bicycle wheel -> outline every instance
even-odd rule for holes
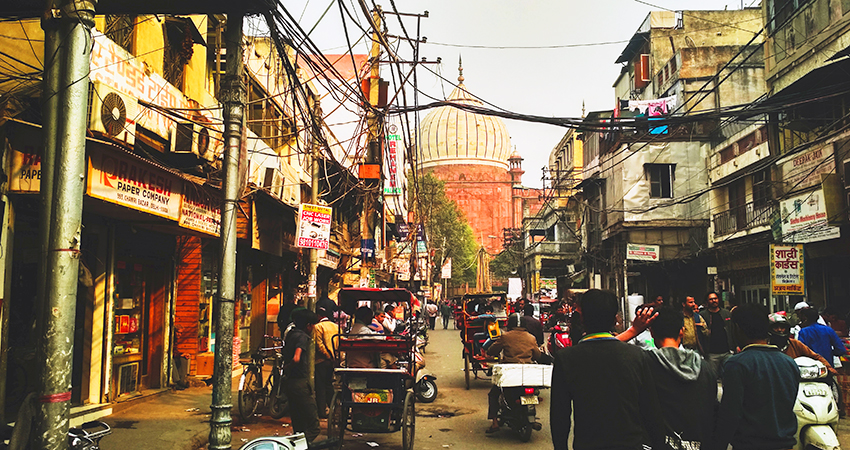
[[[343,442],[348,420],[347,411],[344,410],[342,403],[342,391],[336,391],[333,396],[329,413],[327,434],[330,439],[335,439],[336,443],[332,448],[337,449],[341,448]]]
[[[272,388],[269,400],[269,415],[275,419],[280,419],[286,414],[288,405],[288,400],[284,392],[282,384],[282,379],[278,378],[275,384]]]
[[[413,448],[415,433],[415,400],[413,392],[407,392],[403,405],[402,420],[402,450],[412,450]]]
[[[253,416],[257,411],[262,400],[262,378],[258,367],[250,367],[243,372],[240,380],[238,394],[238,408],[240,416],[244,422],[250,421]]]

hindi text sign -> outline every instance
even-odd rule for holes
[[[770,249],[771,290],[774,295],[805,295],[804,249],[802,244],[789,245],[771,244]]]

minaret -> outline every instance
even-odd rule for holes
[[[520,228],[522,217],[522,186],[521,179],[524,172],[521,166],[523,159],[515,149],[508,160],[510,169],[509,169],[512,185],[511,221],[511,228]]]
[[[460,54],[459,57],[459,68],[458,66],[459,73],[458,80],[459,84],[462,84],[464,80],[462,62],[462,58]]]

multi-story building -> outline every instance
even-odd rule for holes
[[[585,132],[583,188],[585,203],[583,245],[592,286],[615,290],[623,298],[632,293],[650,296],[702,295],[709,287],[706,235],[710,217],[707,190],[708,176],[705,163],[719,119],[707,115],[695,120],[669,120],[750,102],[763,94],[763,67],[756,63],[731,71],[726,64],[744,50],[760,48],[757,34],[763,22],[758,8],[735,11],[656,11],[648,15],[616,61],[624,65],[615,83],[616,108],[612,111],[590,113],[585,119],[586,128],[604,126],[605,132]],[[668,119],[663,125],[653,126],[653,120]]]
[[[292,297],[306,281],[305,257],[294,245],[298,205],[310,194],[307,152],[315,143],[313,121],[291,103],[294,82],[313,92],[309,84],[282,70],[280,60],[294,55],[280,55],[267,39],[245,38],[243,79],[247,88],[246,127],[243,145],[246,179],[237,209],[238,265],[235,336],[215,336],[212,311],[217,286],[221,192],[222,120],[218,96],[224,69],[223,16],[111,15],[96,17],[92,51],[86,148],[87,186],[83,201],[82,246],[73,357],[72,422],[108,413],[110,404],[169,386],[177,375],[174,362],[181,361],[188,375],[211,376],[215,340],[234,339],[234,363],[238,365],[238,354],[258,346],[264,335],[274,331],[274,319],[282,297]],[[36,388],[34,349],[39,337],[32,334],[38,313],[34,309],[40,246],[39,199],[42,145],[41,62],[44,54],[42,32],[38,19],[23,19],[0,24],[2,71],[10,74],[33,73],[17,82],[0,84],[0,98],[5,106],[0,124],[5,177],[4,194],[2,278],[12,282],[3,285],[0,356],[7,358],[0,380],[0,408],[13,415],[24,396]],[[342,193],[335,206],[351,214],[358,191],[350,173],[330,161],[324,165],[322,192]],[[351,254],[337,235],[318,274],[328,282],[340,264],[341,254]],[[335,224],[349,219],[336,214]],[[325,182],[333,171],[336,183]],[[313,109],[312,94],[306,107]]]
[[[527,212],[523,217],[523,275],[527,293],[540,294],[543,289],[548,291],[555,287],[557,293],[572,286],[573,279],[578,273],[579,248],[580,238],[578,228],[580,196],[577,197],[576,185],[581,181],[583,162],[582,143],[579,132],[571,129],[562,138],[549,154],[548,167],[544,167],[544,200],[536,214]],[[546,292],[541,295],[551,295],[553,292]]]

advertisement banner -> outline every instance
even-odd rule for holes
[[[557,298],[557,278],[544,278],[540,277],[540,288],[539,290],[541,294],[550,298]]]
[[[446,279],[451,279],[452,277],[452,260],[451,258],[447,258],[441,269],[441,278]]]
[[[9,176],[9,191],[23,193],[36,193],[40,191],[41,168],[41,158],[39,155],[12,150],[11,155],[11,168]]]
[[[307,204],[300,204],[298,214],[299,220],[298,233],[296,239],[296,246],[304,248],[329,249],[329,243],[331,222],[332,208],[327,206]]]
[[[658,261],[660,256],[660,246],[656,245],[648,245],[627,243],[627,254],[626,258],[630,260],[651,261]]]
[[[220,232],[220,207],[221,199],[191,182],[185,181],[183,188],[184,195],[180,211],[179,226],[215,236],[219,236]]]
[[[92,145],[89,150],[88,167],[87,194],[92,197],[140,211],[178,221],[180,215],[183,183],[178,177],[135,157],[112,151],[108,152]]]
[[[771,244],[770,248],[771,294],[780,295],[805,295],[804,247],[804,244],[789,245]]]
[[[780,211],[782,242],[791,243],[800,243],[815,242],[832,239],[840,238],[840,227],[833,227],[828,224],[827,204],[822,188],[813,191],[780,201]]]
[[[400,131],[398,126],[390,123],[387,127],[386,143],[387,149],[385,164],[386,175],[384,187],[384,195],[401,195],[402,189],[399,173],[399,169],[404,166],[402,164],[403,146]]]

